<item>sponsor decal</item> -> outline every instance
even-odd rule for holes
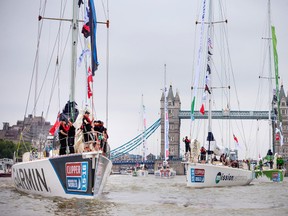
[[[65,164],[66,176],[66,182],[67,190],[70,191],[75,191],[86,192],[88,187],[88,162],[86,161],[84,162],[70,162]]]
[[[14,182],[17,188],[22,189],[33,191],[49,192],[49,188],[46,181],[44,169],[42,168],[37,168],[39,169],[34,168],[28,169],[30,168],[24,169],[26,168],[13,168],[13,172]]]
[[[275,172],[273,173],[272,174],[272,181],[275,182],[280,182],[280,173],[276,172]]]
[[[204,183],[205,177],[205,169],[199,169],[191,168],[191,182]]]
[[[226,174],[219,172],[218,172],[215,179],[215,183],[217,184],[221,181],[243,181],[247,180],[247,176],[238,176],[230,175],[230,173]]]
[[[218,172],[215,179],[215,183],[218,184],[220,182],[221,178],[221,172]]]
[[[216,184],[217,184],[221,181],[234,181],[235,179],[236,178],[232,175],[230,175],[230,173],[226,175],[226,174],[219,172],[218,172],[215,179]]]

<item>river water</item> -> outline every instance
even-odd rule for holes
[[[97,200],[83,200],[75,199],[69,200],[58,198],[46,198],[39,196],[33,196],[21,193],[15,190],[12,183],[11,178],[0,178],[0,215],[7,216],[56,215],[62,216],[75,215],[120,216],[163,215],[211,215],[215,216],[234,215],[256,215],[267,216],[288,215],[288,180],[287,176],[282,183],[263,183],[253,182],[247,186],[195,189],[186,187],[185,176],[177,176],[173,179],[158,179],[151,175],[147,177],[133,177],[129,175],[111,175],[109,178],[101,199]]]

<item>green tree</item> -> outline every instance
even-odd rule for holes
[[[14,152],[16,152],[16,154],[17,158],[21,158],[22,160],[22,155],[26,152],[31,150],[31,143],[25,142],[27,143],[20,143],[20,145],[17,143],[15,143],[12,141],[0,139],[0,158],[10,158],[12,159],[14,155]],[[19,145],[19,149],[18,147]]]
[[[0,158],[13,158],[14,153],[16,150],[16,144],[14,142],[6,140],[0,139]]]

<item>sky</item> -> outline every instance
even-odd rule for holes
[[[195,34],[195,21],[199,20],[200,4],[198,0],[157,0],[134,1],[130,0],[109,0],[109,18],[110,22],[109,37],[109,49],[107,49],[107,31],[104,26],[98,25],[97,34],[97,40],[99,63],[99,68],[94,78],[94,101],[97,118],[103,120],[108,126],[110,144],[113,149],[127,142],[140,133],[141,129],[141,115],[142,94],[146,112],[147,126],[151,125],[159,118],[161,93],[164,83],[164,64],[166,64],[166,83],[173,86],[174,94],[177,90],[180,96],[182,110],[190,110],[191,98],[191,88],[195,64],[196,42],[199,37],[199,31]],[[37,45],[38,18],[40,1],[0,0],[1,31],[0,36],[0,72],[1,76],[0,83],[1,108],[0,117],[0,122],[9,122],[11,126],[24,118]],[[259,83],[259,77],[263,63],[263,40],[267,14],[267,0],[248,0],[236,1],[231,0],[223,2],[228,22],[228,32],[230,55],[237,85],[241,110],[254,110]],[[271,11],[272,23],[276,28],[280,81],[284,86],[286,93],[288,89],[288,44],[287,40],[288,36],[288,0],[271,0]],[[42,91],[43,99],[39,99],[36,115],[43,115],[53,124],[59,109],[62,109],[68,98],[68,91],[61,91],[61,96],[49,105],[49,99],[52,85],[46,80]],[[50,21],[45,21],[40,50],[41,58],[39,65],[39,87],[42,81],[46,70],[44,66],[49,62],[49,53],[54,42],[53,34],[59,26]],[[255,147],[255,142],[267,143],[267,127],[263,132],[260,140],[256,141],[256,132],[251,133],[250,125],[255,124],[247,121],[245,127],[247,135],[238,138],[241,144],[245,142],[253,153],[260,151],[262,155],[267,152],[266,147]],[[147,140],[148,152],[159,154],[160,150],[160,129]],[[95,1],[98,21],[106,21],[104,10],[107,18],[107,0]],[[69,89],[69,78],[65,74],[69,69],[70,65],[61,67],[60,87]],[[59,17],[59,11],[54,0],[46,9],[46,15],[50,17]],[[106,119],[106,94],[107,50],[109,50],[108,109],[108,123]],[[181,120],[181,137],[187,136],[190,132],[190,120]],[[75,87],[83,94],[85,90],[85,82],[79,78],[80,83]],[[83,107],[86,103],[80,93],[77,97],[79,106]],[[268,93],[264,86],[262,97],[266,98]],[[26,116],[32,112],[32,105],[27,108]],[[30,96],[29,104],[33,104],[34,94]],[[54,90],[54,97],[58,92],[58,85]],[[49,106],[49,115],[45,113]],[[184,143],[181,142],[181,148],[184,149]],[[103,10],[102,3],[106,6]],[[265,122],[261,125],[269,125]]]

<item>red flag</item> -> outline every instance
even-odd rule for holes
[[[238,140],[236,136],[233,134],[233,137],[237,144],[238,144]]]
[[[279,141],[280,140],[280,136],[279,133],[276,133],[275,138],[276,141]]]
[[[236,148],[239,148],[240,147],[237,137],[233,134],[234,141],[236,142]]]
[[[203,116],[205,113],[204,105],[203,103],[200,109],[200,111],[202,114]]]
[[[91,69],[89,66],[88,71],[87,82],[90,83],[88,82],[93,82],[93,78]]]
[[[93,78],[91,69],[89,66],[88,70],[87,83],[88,92],[87,90],[88,98],[89,100],[90,98],[93,94],[90,86],[90,83],[93,82]]]
[[[90,87],[90,83],[88,83],[87,87],[88,85],[88,92],[87,90],[88,98],[89,100],[90,98],[93,94]]]
[[[52,127],[50,128],[49,133],[54,136],[55,132],[58,128],[60,125],[59,116],[60,118],[60,113],[58,113],[56,121]]]

